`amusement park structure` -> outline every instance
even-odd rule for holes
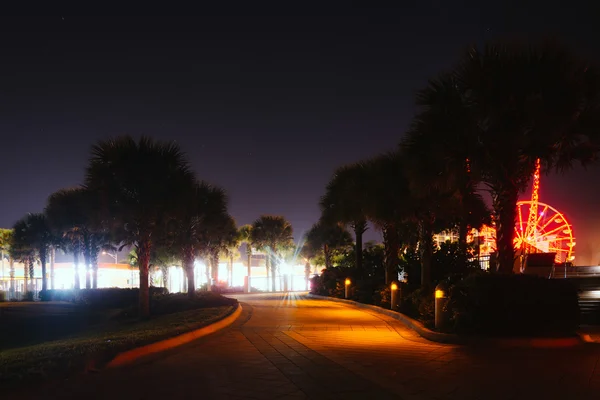
[[[517,219],[515,227],[514,245],[517,253],[521,255],[535,253],[555,253],[555,263],[573,263],[575,242],[572,227],[564,215],[552,206],[539,201],[540,177],[540,162],[539,158],[536,162],[533,180],[531,200],[525,201],[520,201],[516,204],[517,210]],[[496,252],[495,227],[484,226],[481,230],[471,232],[473,239],[477,238],[479,245],[479,254],[484,256]]]

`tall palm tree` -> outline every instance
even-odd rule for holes
[[[10,254],[11,243],[12,245],[13,229],[4,229],[0,228],[0,259],[4,266],[5,257],[8,256],[9,266],[9,275],[10,279],[9,294],[10,292],[9,298],[12,298],[14,295],[14,261]]]
[[[234,219],[227,214],[224,214],[212,219],[207,225],[207,236],[208,240],[205,242],[212,260],[211,267],[211,279],[215,284],[219,282],[219,265],[220,255],[227,252],[237,241],[237,228]]]
[[[186,274],[188,295],[192,298],[195,294],[194,269],[194,262],[199,253],[206,247],[211,239],[211,232],[219,229],[218,224],[228,217],[227,210],[227,196],[223,190],[203,182],[194,182],[190,187],[186,188],[186,193],[181,199],[168,230],[170,245],[179,252],[183,267]]]
[[[240,227],[238,231],[241,243],[245,243],[245,253],[247,260],[247,279],[245,291],[248,293],[251,291],[251,267],[252,249],[253,245],[252,240],[252,225],[247,224]]]
[[[331,223],[321,220],[312,226],[306,235],[306,242],[309,248],[322,250],[325,261],[325,265],[328,269],[332,267],[332,256],[335,251],[349,247],[353,244],[351,235],[349,233],[341,224]]]
[[[48,258],[50,247],[53,243],[53,238],[46,216],[40,213],[26,215],[13,226],[15,240],[24,248],[32,249],[28,254],[29,274],[33,281],[33,270],[36,258],[40,261],[42,272],[42,291],[48,290],[46,265]]]
[[[382,231],[384,246],[385,278],[387,285],[397,278],[397,272],[399,265],[399,253],[401,247],[409,245],[415,241],[416,237],[415,220],[418,201],[411,192],[406,174],[406,161],[400,153],[396,152],[381,155],[367,161],[365,165],[369,178],[369,197],[366,209],[366,214],[371,222]]]
[[[463,163],[468,160],[469,168],[489,190],[492,196],[497,235],[499,270],[508,273],[512,271],[515,258],[513,240],[518,193],[526,188],[534,172],[536,160],[540,160],[546,172],[552,169],[564,170],[579,162],[585,165],[597,157],[600,132],[600,79],[597,67],[586,60],[579,59],[563,47],[554,43],[543,43],[537,47],[499,44],[487,44],[482,51],[471,48],[447,77],[439,78],[452,83],[430,87],[430,96],[424,98],[421,105],[424,113],[440,109],[438,98],[443,98],[442,90],[452,89],[452,110],[463,108],[452,124],[452,132],[460,132],[468,146],[466,152],[447,151],[447,158]],[[432,143],[449,131],[443,127],[436,127],[427,137]]]
[[[320,204],[322,211],[322,218],[330,223],[335,222],[340,222],[349,225],[355,233],[355,240],[356,268],[362,272],[362,256],[363,242],[362,238],[364,233],[367,229],[367,224],[366,207],[369,201],[368,184],[368,175],[364,165],[361,163],[356,163],[339,168],[327,186],[325,195],[321,199]]]
[[[105,215],[104,220],[110,220],[118,241],[135,248],[138,256],[140,280],[140,312],[142,316],[149,316],[149,272],[150,258],[155,242],[165,230],[165,224],[176,211],[180,197],[194,183],[194,178],[180,149],[176,144],[160,142],[144,137],[138,140],[127,136],[105,141],[101,141],[94,145],[86,172],[85,186],[99,196],[101,206],[99,211]]]
[[[293,245],[293,230],[291,224],[282,216],[263,215],[256,220],[252,225],[251,236],[252,243],[265,251],[267,260],[267,268],[270,267],[272,287],[272,291],[276,291],[276,273],[280,258],[279,255],[280,251]]]
[[[63,245],[63,249],[73,254],[74,270],[74,289],[80,289],[79,265],[80,256],[83,251],[85,239],[84,233],[87,217],[85,208],[83,206],[86,202],[86,191],[82,188],[72,188],[70,189],[62,189],[50,195],[45,210],[48,220],[50,226],[56,236],[64,239]],[[89,264],[85,266],[89,269]],[[87,270],[86,275],[90,275]]]

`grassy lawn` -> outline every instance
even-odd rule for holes
[[[98,330],[82,332],[70,337],[23,347],[0,350],[0,384],[15,384],[24,380],[29,383],[35,380],[64,377],[71,373],[82,372],[87,368],[108,361],[120,352],[181,334],[207,325],[224,317],[233,311],[234,306],[224,306],[201,308],[158,316],[146,321],[127,320]]]

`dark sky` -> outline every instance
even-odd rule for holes
[[[187,154],[199,178],[221,185],[231,194],[231,212],[239,224],[249,223],[263,213],[285,215],[293,224],[298,238],[319,216],[317,201],[335,167],[394,148],[414,114],[414,93],[425,85],[428,78],[449,67],[469,44],[504,36],[536,37],[549,35],[558,36],[584,54],[596,57],[600,54],[600,30],[593,3],[570,1],[563,7],[546,2],[484,2],[404,1],[397,9],[278,10],[245,12],[232,6],[228,11],[207,10],[204,16],[172,17],[83,17],[72,16],[36,17],[0,17],[0,147],[2,155],[0,209],[0,226],[10,227],[23,213],[41,211],[49,194],[60,188],[81,183],[90,145],[98,139],[123,134],[176,140]],[[590,172],[575,171],[565,176],[542,178],[542,200],[562,210],[571,218],[578,239],[579,263],[600,261],[597,227],[600,217],[597,207],[599,169]]]

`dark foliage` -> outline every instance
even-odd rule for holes
[[[44,292],[40,292],[40,296],[43,300],[50,301],[63,301],[70,302],[95,308],[102,308],[106,309],[115,308],[125,308],[130,307],[136,303],[139,297],[139,289],[136,288],[132,289],[107,288],[105,289],[60,290],[48,290]],[[158,287],[150,287],[150,296],[154,297],[168,294],[167,289]]]
[[[503,275],[482,273],[470,276],[459,282],[451,288],[449,301],[447,307],[452,316],[455,332],[462,333],[500,336],[521,335],[539,336],[573,334],[578,327],[579,319],[578,297],[576,288],[567,280],[552,280],[526,275]]]
[[[232,306],[237,304],[237,300],[221,296],[220,294],[209,292],[201,292],[197,291],[195,297],[191,298],[184,293],[170,294],[153,297],[151,301],[151,313],[154,315],[160,315],[203,308],[226,306]]]

